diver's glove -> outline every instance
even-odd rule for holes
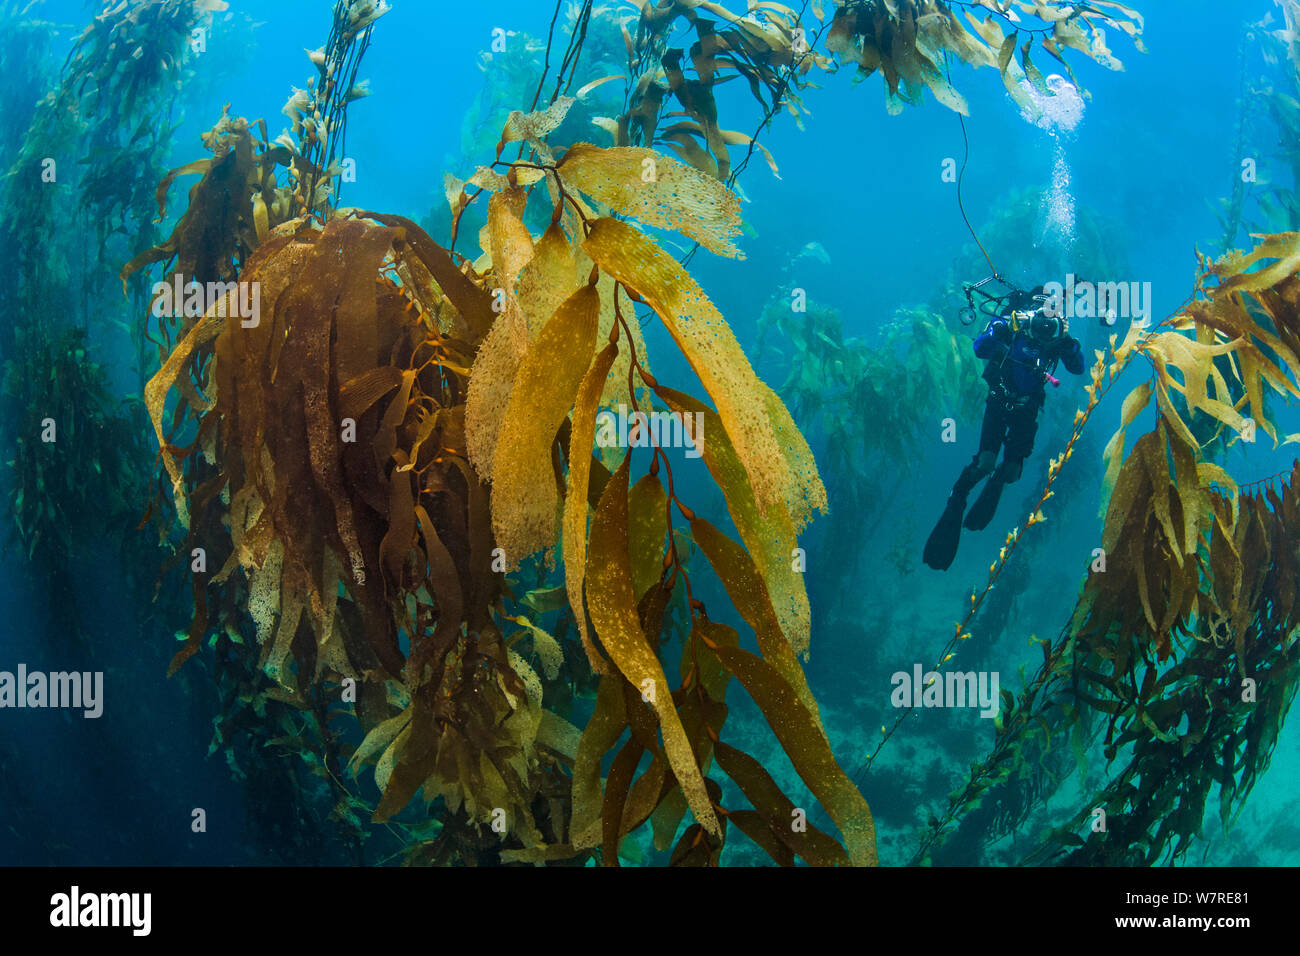
[[[996,321],[991,324],[991,331],[995,339],[1003,345],[1009,346],[1014,338],[1013,333],[1009,323],[1002,321]]]
[[[1084,370],[1084,360],[1081,345],[1077,339],[1067,333],[1062,334],[1055,342],[1055,354],[1072,374],[1082,374]]]

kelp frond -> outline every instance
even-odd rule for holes
[[[190,541],[224,557],[210,582],[195,579],[196,617],[173,669],[194,653],[210,623],[252,614],[263,667],[287,700],[304,702],[318,681],[356,680],[370,701],[353,769],[372,761],[382,794],[374,819],[389,820],[419,792],[484,828],[504,810],[511,841],[502,859],[556,863],[599,851],[613,865],[621,838],[658,813],[657,839],[668,840],[688,810],[695,819],[673,856],[682,865],[717,862],[729,813],[707,771],[727,713],[721,698],[732,675],[753,695],[799,772],[839,826],[846,847],[778,825],[786,799],[756,776],[750,759],[729,748],[727,764],[756,808],[741,828],[785,861],[873,863],[874,830],[866,803],[836,763],[797,656],[807,650],[811,616],[801,575],[790,569],[796,533],[827,503],[816,466],[783,403],[754,373],[724,321],[689,275],[652,240],[608,209],[734,251],[739,205],[715,180],[648,151],[577,146],[550,162],[544,112],[512,117],[502,140],[526,138],[542,162],[521,162],[482,182],[492,193],[478,261],[460,264],[411,221],[353,209],[317,225],[305,217],[281,220],[283,197],[267,174],[282,157],[241,120],[223,119],[185,217],[160,252],[218,264],[261,288],[261,319],[250,323],[216,306],[186,324],[146,397]],[[652,444],[646,476],[632,482],[635,447],[616,457],[612,474],[594,447],[595,414],[617,400],[648,410],[656,400],[705,422],[697,440],[744,543],[727,538],[680,500],[665,450]],[[569,606],[590,668],[601,676],[596,712],[581,733],[547,705],[542,690],[566,663],[554,636],[528,618],[502,612],[510,593],[500,572],[562,545]],[[634,310],[639,303],[657,312],[706,388],[717,412],[652,377]],[[758,639],[761,657],[737,649],[738,636],[712,621],[692,594],[682,537],[687,527]],[[659,647],[677,588],[689,619],[680,688],[671,688]],[[550,227],[535,237],[522,222],[525,205],[544,183],[553,205]],[[502,635],[505,620],[523,625],[543,665],[545,681]],[[556,814],[537,815],[537,795],[554,789],[571,762],[574,779]],[[634,733],[602,784],[599,759],[629,725]],[[235,181],[226,212],[206,205],[220,176]],[[273,216],[259,229],[253,200],[268,195]],[[175,390],[183,397],[168,424],[165,403]],[[194,436],[186,449],[171,443],[180,428]],[[639,778],[634,771],[647,751],[653,762]],[[647,157],[661,178],[643,176]]]
[[[1053,94],[1030,55],[1036,46],[1057,62],[1079,86],[1064,53],[1070,49],[1114,71],[1123,67],[1105,42],[1107,29],[1127,35],[1142,52],[1140,36],[1144,25],[1141,15],[1123,4],[1101,0],[1092,3],[984,0],[956,3],[933,0],[838,0],[826,47],[846,62],[856,63],[860,80],[880,70],[884,78],[887,105],[891,113],[900,112],[906,103],[917,103],[927,87],[939,102],[960,113],[968,113],[965,101],[950,85],[945,60],[950,54],[970,66],[998,68],[1008,93],[1022,109],[1037,111],[1033,93],[1046,97]]]
[[[1300,283],[1295,274],[1300,236],[1265,235],[1251,253],[1202,262],[1201,297],[1151,330],[1135,324],[1122,342],[1099,354],[1088,389],[1089,405],[1076,418],[1075,438],[1112,382],[1139,355],[1149,360],[1152,374],[1124,399],[1120,428],[1106,448],[1108,497],[1101,543],[1070,623],[1056,643],[1043,642],[1044,663],[1018,700],[1005,699],[995,749],[926,837],[918,858],[928,856],[950,822],[982,801],[1015,803],[1053,742],[1070,736],[1079,762],[1100,721],[1102,754],[1120,767],[1071,820],[1052,831],[1025,860],[1092,865],[1149,865],[1184,855],[1201,827],[1208,796],[1218,786],[1221,820],[1228,826],[1266,766],[1296,689],[1300,595],[1295,541],[1300,538],[1300,470],[1277,476],[1281,486],[1249,489],[1205,456],[1188,423],[1203,415],[1241,440],[1254,440],[1254,428],[1277,439],[1276,427],[1262,404],[1265,381],[1284,401],[1299,397]],[[1154,398],[1156,423],[1124,453],[1125,435]],[[1107,831],[1079,836],[1098,807],[1108,816]],[[1051,463],[1054,480],[1069,450]]]

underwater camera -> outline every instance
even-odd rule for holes
[[[1029,291],[1018,288],[999,275],[994,274],[974,283],[964,283],[962,289],[968,304],[958,311],[958,318],[963,326],[970,326],[980,314],[989,319],[1009,319],[1014,329],[1026,331],[1039,337],[1046,337],[1069,330],[1063,320],[1052,319],[1052,310],[1048,307],[1053,298],[1040,285]],[[996,295],[983,288],[995,280],[1009,290],[1004,295]],[[1032,321],[1035,316],[1045,319],[1054,325],[1050,327],[1046,324],[1038,326],[1036,331]],[[977,294],[981,297],[981,302],[974,301]]]
[[[1068,324],[1065,319],[1052,316],[1041,310],[1032,311],[1026,310],[1015,310],[1010,315],[1010,324],[1015,331],[1022,331],[1037,339],[1044,340],[1057,337],[1068,332]]]

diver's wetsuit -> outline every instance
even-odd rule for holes
[[[1084,362],[1079,342],[1066,333],[1043,342],[1022,331],[1014,332],[1004,320],[993,320],[973,343],[976,356],[987,361],[984,376],[990,387],[981,432],[979,450],[953,490],[964,495],[983,477],[992,471],[999,449],[1003,450],[1003,462],[999,469],[1000,480],[1007,484],[1020,478],[1024,461],[1032,451],[1037,428],[1037,416],[1045,401],[1044,372],[1051,373],[1060,361],[1073,374],[1082,374]]]
[[[1013,329],[1007,316],[992,320],[974,342],[975,355],[987,361],[984,376],[990,387],[981,430],[979,450],[957,479],[940,520],[925,547],[925,562],[935,569],[946,570],[954,558],[961,526],[977,531],[987,526],[995,511],[1004,485],[1020,479],[1024,461],[1033,450],[1038,415],[1045,401],[1045,380],[1060,361],[1073,374],[1083,374],[1084,362],[1080,344],[1058,324],[1054,335],[1031,335],[1027,331]],[[967,497],[976,484],[988,476],[988,483],[962,522]],[[1000,449],[1004,457],[1000,465],[994,467]]]

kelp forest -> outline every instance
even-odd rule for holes
[[[879,159],[913,135],[941,128],[963,172],[998,159],[976,132],[990,102],[1034,128],[1068,93],[1101,112],[1093,81],[1125,86],[1125,65],[1156,54],[1146,21],[1166,13],[1102,0],[561,0],[500,14],[501,36],[474,37],[480,72],[456,83],[404,62],[405,90],[371,79],[409,1],[333,0],[300,8],[286,63],[240,49],[262,12],[239,0],[107,0],[74,25],[27,0],[3,0],[0,236],[10,281],[0,285],[6,575],[27,583],[27,660],[105,673],[104,721],[72,721],[106,777],[132,766],[147,783],[114,799],[154,802],[182,815],[163,857],[185,859],[205,783],[178,795],[146,769],[169,764],[181,739],[238,811],[226,840],[253,848],[234,862],[392,866],[1112,865],[1269,862],[1232,828],[1268,829],[1248,798],[1266,780],[1300,674],[1300,417],[1300,2],[1276,0],[1223,45],[1239,94],[1236,116],[1215,118],[1228,152],[1209,233],[1167,234],[1186,280],[1173,308],[1143,319],[1073,319],[1086,367],[1051,389],[1025,469],[986,535],[968,534],[946,583],[920,564],[921,545],[979,432],[988,388],[960,312],[979,277],[1142,276],[1141,251],[1100,211],[1078,204],[1068,249],[1023,241],[1037,226],[1039,190],[1006,179],[1000,196],[934,175],[953,252],[926,248],[936,279],[859,316],[807,277],[860,268],[800,240],[747,275],[757,308],[733,310],[738,272],[763,244],[761,187],[787,174],[789,136],[866,126]],[[0,792],[13,862],[98,862],[74,846],[36,845],[50,806],[25,771],[25,734],[0,710]],[[372,208],[356,145],[366,138],[420,170],[425,207]],[[848,144],[802,201],[831,217],[843,193],[889,190]],[[966,671],[1000,672],[988,713],[928,711],[930,691]],[[381,109],[454,130],[448,156],[413,154],[402,124],[374,121]],[[889,674],[917,663],[916,694],[892,706]],[[104,858],[153,862],[116,835]],[[1268,177],[1236,174],[1267,155]],[[905,233],[893,219],[855,228]]]

